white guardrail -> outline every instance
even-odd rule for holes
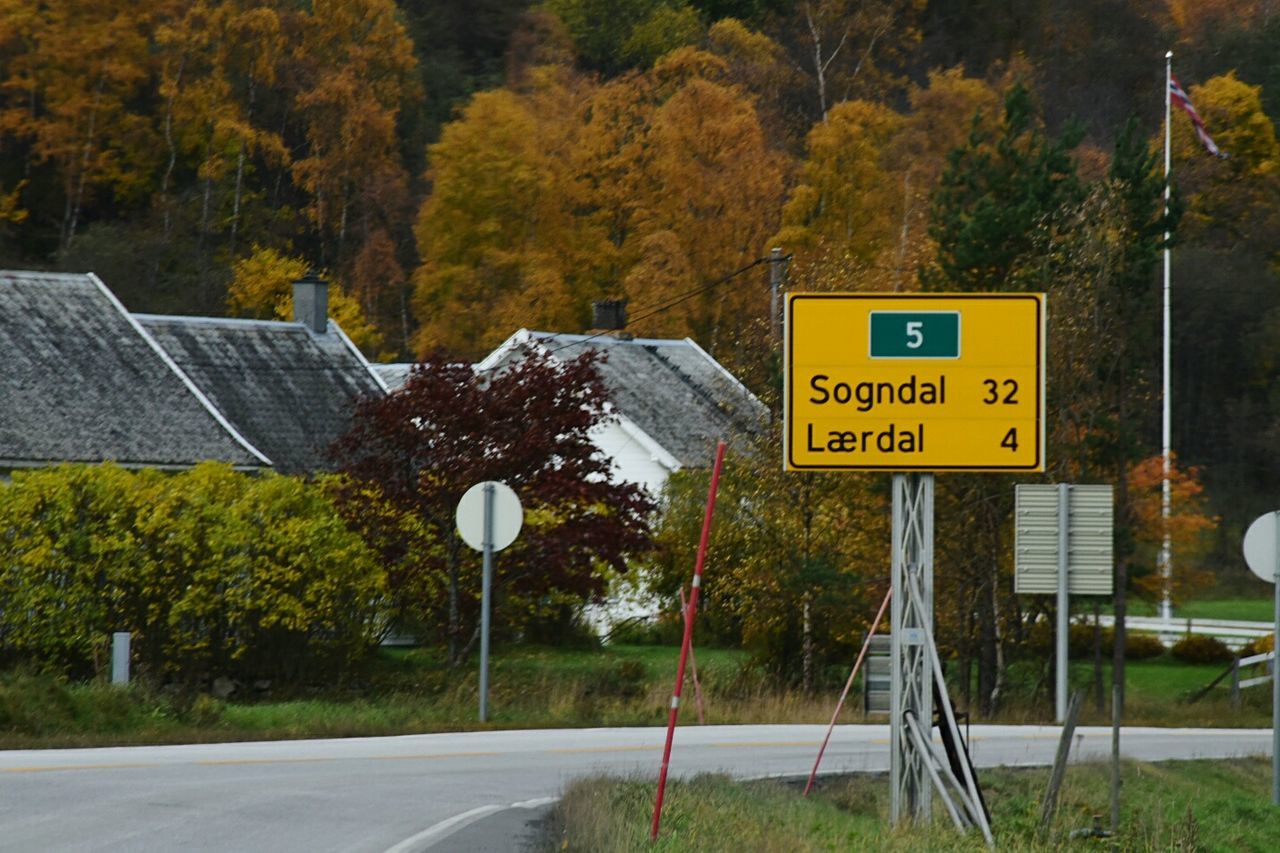
[[[1273,625],[1269,622],[1212,619],[1184,618],[1163,619],[1159,617],[1144,617],[1126,616],[1126,626],[1129,631],[1141,631],[1156,634],[1165,646],[1169,647],[1188,634],[1208,635],[1218,638],[1234,651],[1238,651],[1251,640],[1270,635],[1273,631]],[[1114,625],[1114,615],[1100,615],[1100,622],[1106,628]]]

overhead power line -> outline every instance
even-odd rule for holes
[[[711,290],[761,265],[776,261],[789,261],[793,255],[787,255],[778,259],[766,256],[757,258],[746,265],[712,282],[687,292],[668,301],[652,307],[643,309],[628,321],[634,323],[653,317],[695,297]],[[554,354],[568,348],[580,346],[600,337],[606,336],[611,330],[605,330],[590,335],[583,339],[548,350],[548,354]]]

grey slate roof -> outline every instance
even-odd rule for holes
[[[396,390],[403,386],[407,381],[414,365],[410,363],[392,363],[384,364],[374,363],[369,366],[391,390]]]
[[[637,339],[535,332],[518,333],[481,364],[487,368],[503,362],[522,339],[532,339],[560,358],[574,358],[586,349],[596,349],[608,355],[599,368],[615,409],[638,426],[685,467],[709,467],[713,461],[716,442],[722,438],[729,442],[763,431],[768,415],[767,408],[722,366],[690,339]]]
[[[284,473],[303,473],[334,468],[326,453],[329,445],[348,430],[355,402],[362,398],[385,393],[369,366],[331,320],[325,334],[316,334],[301,323],[170,316],[136,315],[139,321],[230,421]]]
[[[265,467],[269,462],[238,434],[160,350],[109,291],[92,275],[0,271],[0,468],[109,460],[131,466],[185,467],[207,459],[222,460],[243,467]]]

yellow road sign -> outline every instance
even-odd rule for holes
[[[987,471],[1044,471],[1044,354],[1045,298],[1044,294],[918,294],[791,293],[786,300],[784,466],[790,470]]]

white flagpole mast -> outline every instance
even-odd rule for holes
[[[1171,455],[1171,429],[1170,376],[1171,372],[1170,267],[1169,231],[1164,232],[1165,246],[1163,252],[1163,369],[1162,394],[1162,442],[1163,464],[1162,499],[1162,526],[1163,536],[1159,559],[1159,568],[1162,581],[1160,615],[1165,621],[1172,618],[1171,593],[1171,542],[1170,531],[1171,489],[1170,485]],[[1164,215],[1168,217],[1170,200],[1171,138],[1171,68],[1172,50],[1166,53],[1166,81],[1165,90]]]

